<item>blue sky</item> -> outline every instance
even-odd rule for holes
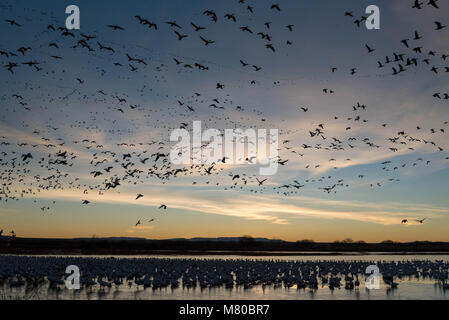
[[[0,19],[14,19],[23,26],[18,28],[2,21],[0,51],[14,52],[23,45],[33,48],[23,56],[0,58],[0,63],[38,61],[42,70],[38,72],[22,64],[12,74],[2,67],[0,137],[11,145],[2,145],[2,178],[7,177],[13,158],[32,151],[33,160],[17,167],[29,169],[23,177],[15,171],[8,194],[21,200],[1,198],[0,229],[14,229],[19,236],[42,237],[114,236],[136,236],[150,238],[250,235],[291,240],[310,238],[319,241],[329,241],[349,237],[368,241],[395,240],[449,240],[445,228],[449,222],[447,139],[448,101],[432,98],[434,92],[449,93],[448,73],[443,70],[449,63],[440,56],[449,53],[448,28],[435,32],[434,20],[449,24],[447,17],[448,4],[441,1],[439,10],[425,5],[422,11],[411,8],[413,1],[316,1],[312,2],[280,1],[281,13],[273,10],[269,1],[228,1],[95,1],[4,2]],[[281,129],[280,141],[291,140],[281,147],[280,158],[290,160],[259,189],[255,180],[257,173],[255,166],[218,165],[212,177],[194,173],[165,181],[144,174],[114,190],[99,190],[109,174],[95,179],[89,172],[111,165],[120,166],[110,158],[104,166],[94,168],[90,161],[101,158],[103,150],[115,151],[121,161],[121,154],[132,152],[137,167],[145,172],[154,164],[140,165],[137,156],[147,147],[151,155],[162,141],[166,152],[170,147],[169,132],[183,123],[191,123],[200,119],[206,127],[222,130],[235,127]],[[59,178],[61,185],[37,192],[36,175],[52,175],[38,163],[40,156],[54,155],[61,148],[77,155],[72,167],[57,167],[66,177]],[[65,7],[70,4],[78,4],[81,14],[81,28],[72,39],[47,29],[48,25],[63,26],[66,18]],[[392,77],[392,64],[379,69],[377,62],[394,53],[417,58],[419,65]],[[378,5],[381,12],[381,29],[370,31],[353,23],[371,3]],[[342,141],[345,150],[302,149],[303,144],[328,146],[334,137]],[[276,188],[296,180],[305,185],[298,193],[285,195]],[[72,47],[84,33],[98,38],[87,41],[95,51]],[[167,21],[176,21],[188,37],[180,42]],[[266,42],[255,34],[259,31],[270,33],[276,53],[265,48]],[[318,124],[324,124],[325,140],[309,137]],[[126,54],[143,59],[147,65],[132,62],[139,70],[131,72]],[[135,14],[158,24],[158,31],[139,24]],[[410,49],[399,42],[413,37],[416,29],[424,38],[418,41],[410,40]],[[343,182],[337,193],[326,193],[321,189],[339,182]],[[219,18],[217,24],[202,13],[207,9],[214,10]],[[235,189],[232,174],[248,175],[247,185],[240,179]],[[64,140],[64,146],[45,148],[43,136],[55,144]],[[115,49],[115,54],[99,50],[97,41]],[[208,66],[208,71],[185,68],[184,64]],[[209,106],[216,97],[225,109],[217,110]],[[72,141],[95,140],[92,149]],[[240,60],[262,67],[260,71],[240,65]],[[216,42],[205,48],[199,34]],[[208,28],[196,34],[189,22]],[[30,110],[25,109],[13,94],[20,94]],[[402,130],[420,142],[397,136]],[[226,13],[236,14],[237,22],[224,19]],[[413,46],[423,46],[423,54],[412,53]],[[125,31],[112,31],[110,23],[124,27]],[[387,139],[396,137],[407,144],[393,144]],[[134,226],[137,220],[147,221],[153,217],[155,222]],[[367,106],[366,110],[352,110],[358,102]],[[240,31],[241,26],[250,26],[254,34]],[[177,101],[196,108],[191,113]],[[363,139],[372,142],[380,148],[368,147]],[[216,82],[226,85],[224,90],[216,90]],[[429,218],[423,225],[414,221],[425,217]],[[122,147],[119,143],[134,143],[135,147]],[[29,187],[36,194],[20,194]],[[81,205],[82,198],[92,201],[88,206]],[[432,66],[440,67],[437,75],[430,71]],[[169,208],[162,212],[158,208],[164,202]],[[344,16],[345,11],[353,11],[354,18]],[[247,5],[254,6],[254,14],[248,13]],[[365,43],[376,49],[368,54]],[[308,106],[308,113],[301,112],[299,106]],[[333,94],[322,93],[324,88],[333,89]],[[410,220],[408,226],[400,223],[405,217]],[[61,55],[62,60],[54,60],[50,55]],[[436,51],[436,56],[428,56],[428,50]],[[136,201],[136,193],[142,193],[144,197]],[[124,175],[121,168],[112,174]],[[50,210],[41,212],[42,206],[49,206]],[[57,42],[59,49],[47,46]],[[126,98],[124,105],[116,97]],[[263,25],[271,21],[270,30]],[[183,62],[177,66],[173,58]],[[292,33],[286,26],[294,25]],[[349,74],[356,67],[356,75]]]

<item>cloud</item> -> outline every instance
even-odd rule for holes
[[[310,197],[291,197],[287,199],[280,199],[275,196],[262,195],[260,196],[230,193],[221,195],[218,199],[213,191],[205,191],[200,195],[194,192],[184,191],[177,191],[174,195],[159,189],[159,191],[152,191],[150,197],[144,197],[136,201],[134,193],[106,194],[101,196],[97,195],[83,195],[70,191],[52,191],[40,193],[37,197],[48,199],[58,198],[70,201],[81,202],[81,198],[91,201],[87,209],[95,211],[95,203],[120,204],[153,207],[156,211],[162,202],[168,206],[168,210],[175,209],[179,211],[228,216],[248,220],[256,220],[279,225],[291,224],[293,219],[308,217],[323,219],[330,219],[347,220],[387,225],[400,224],[403,218],[416,219],[426,217],[434,219],[440,218],[447,214],[447,209],[435,206],[422,205],[414,206],[409,206],[399,203],[384,203],[356,201],[341,201]],[[138,226],[129,230],[137,230],[145,226]]]
[[[154,228],[154,226],[138,225],[140,226],[134,226],[130,228],[125,230],[125,233],[132,233],[130,234],[139,233],[143,233],[148,231],[149,230],[153,230]]]

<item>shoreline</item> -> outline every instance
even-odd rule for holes
[[[75,255],[86,256],[90,255],[143,256],[205,256],[210,255],[219,256],[330,256],[391,255],[449,255],[449,242],[428,242],[390,243],[343,243],[339,242],[329,243],[301,242],[244,240],[238,241],[213,241],[203,240],[199,241],[179,240],[122,240],[94,239],[43,239],[15,238],[6,240],[0,238],[0,254],[21,255]]]
[[[449,252],[378,252],[374,251],[360,252],[353,252],[331,251],[324,252],[286,251],[282,252],[278,251],[227,251],[175,250],[156,250],[140,251],[128,250],[130,251],[100,250],[87,251],[79,250],[0,250],[0,256],[12,255],[23,256],[143,256],[204,256],[243,256],[263,257],[282,256],[299,256],[303,257],[312,256],[369,256],[412,256],[425,255],[432,256],[443,255],[441,256],[449,255]]]

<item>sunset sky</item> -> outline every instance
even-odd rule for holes
[[[15,52],[17,56],[0,56],[2,67],[13,61],[21,65],[12,73],[5,67],[0,68],[0,144],[0,166],[3,191],[17,198],[0,197],[0,227],[6,235],[11,229],[20,237],[62,238],[83,237],[142,237],[152,239],[237,236],[247,235],[288,240],[334,241],[349,238],[371,242],[386,240],[405,241],[425,240],[449,242],[449,138],[449,100],[434,98],[434,93],[449,93],[449,58],[440,58],[444,54],[449,55],[449,27],[436,31],[434,20],[449,26],[449,2],[439,1],[439,10],[424,4],[422,10],[412,9],[412,0],[344,1],[279,1],[281,12],[269,8],[274,2],[249,0],[242,4],[237,1],[42,1],[18,1],[2,1],[0,16],[0,51]],[[137,155],[147,149],[149,158],[163,141],[163,153],[170,150],[170,132],[185,122],[190,129],[194,120],[202,121],[205,128],[232,129],[237,126],[259,129],[280,129],[279,158],[290,160],[274,176],[260,177],[256,165],[215,165],[221,170],[209,176],[197,172],[162,181],[144,174],[154,163],[154,157],[145,164],[140,163]],[[72,167],[53,165],[64,176],[45,190],[37,186],[57,171],[50,172],[39,164],[40,158],[54,158],[57,151],[67,151],[77,156]],[[117,189],[101,190],[106,178],[126,173],[120,166],[123,154],[133,153],[132,162],[143,171],[138,179],[130,178]],[[61,36],[61,31],[51,31],[46,27],[51,24],[56,28],[65,25],[65,7],[70,4],[79,5],[82,29],[73,31],[75,38]],[[381,13],[381,30],[368,30],[353,23],[371,3],[377,5]],[[396,76],[392,75],[396,62],[379,69],[377,61],[384,63],[386,55],[394,60],[394,53],[417,58],[418,65]],[[262,188],[252,179],[246,184],[231,179],[236,174],[268,179]],[[94,51],[74,47],[82,34],[97,36],[89,42]],[[304,185],[298,193],[287,195],[281,193],[297,189],[272,189],[295,181]],[[116,159],[94,167],[91,161],[107,158],[99,153],[105,150],[116,153]],[[266,41],[255,34],[260,31],[270,33],[276,53],[265,47]],[[158,24],[158,31],[139,24],[136,14]],[[112,174],[94,178],[91,172],[114,165]],[[343,142],[344,150],[324,150],[333,142],[333,137]],[[327,140],[309,135],[321,123]],[[213,9],[219,18],[216,24],[202,12]],[[207,71],[183,67],[196,62],[209,67]],[[323,189],[340,181],[345,184],[329,194]],[[38,60],[40,72],[21,63]],[[21,155],[29,152],[34,156],[28,164],[21,161]],[[73,143],[84,139],[95,140],[92,149],[81,143]],[[125,54],[145,60],[147,66],[127,59]],[[114,54],[98,48],[97,42],[115,49]],[[215,97],[225,109],[210,108]],[[174,29],[189,36],[178,42]],[[226,13],[235,13],[237,23],[223,17]],[[216,42],[205,47],[199,35]],[[191,22],[208,28],[196,33]],[[22,46],[33,48],[23,55],[16,50]],[[183,29],[169,27],[167,21],[176,21]],[[397,134],[401,131],[419,141],[411,141]],[[366,110],[352,110],[357,103],[366,105]],[[114,31],[106,25],[118,25],[126,29]],[[20,27],[10,25],[5,19],[17,20]],[[239,30],[244,26],[251,28],[254,34]],[[416,30],[424,39],[412,40]],[[421,55],[411,50],[419,46],[423,47]],[[369,147],[362,139],[366,139],[379,147]],[[217,82],[225,85],[223,90],[216,90]],[[194,107],[194,112],[186,111],[185,104]],[[303,149],[303,144],[323,147]],[[409,38],[409,49],[400,42]],[[253,15],[246,9],[249,4],[254,7]],[[368,54],[365,44],[376,50]],[[130,70],[129,63],[139,68],[134,72]],[[332,94],[323,93],[324,88],[334,90]],[[160,204],[167,204],[167,210],[159,209]],[[352,10],[354,18],[343,15]],[[244,68],[239,60],[251,63]],[[122,104],[117,97],[125,98],[127,102]],[[92,203],[82,206],[84,198]],[[422,225],[415,220],[427,218]],[[263,67],[257,72],[251,65]],[[438,66],[438,75],[430,70]],[[400,138],[393,144],[388,138]],[[263,24],[271,21],[270,30]],[[293,24],[292,33],[285,27]],[[177,66],[173,58],[183,62]],[[58,48],[48,46],[57,42]]]

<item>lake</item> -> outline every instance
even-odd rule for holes
[[[336,299],[366,299],[370,300],[389,299],[449,299],[449,292],[437,278],[442,275],[447,276],[449,265],[449,255],[394,255],[382,254],[306,255],[283,256],[258,256],[216,255],[194,256],[179,255],[151,256],[20,256],[0,255],[0,299],[148,299],[152,300],[167,299],[212,299],[217,300],[236,299],[267,300]],[[95,280],[96,284],[89,286],[84,285],[78,290],[68,290],[63,283],[51,286],[47,276],[54,274],[61,278],[65,273],[65,268],[69,265],[78,265],[81,273]],[[379,266],[382,275],[392,273],[397,289],[388,284],[381,277],[378,289],[366,289],[364,269],[371,264]],[[11,280],[17,281],[16,274],[31,278],[40,278],[39,283],[11,287]],[[341,278],[341,286],[330,289],[328,281],[332,277]],[[355,274],[361,285],[349,289],[345,289],[345,284],[354,280]],[[136,283],[135,279],[147,279],[148,284]],[[111,287],[100,285],[99,276]],[[350,274],[353,279],[345,281],[346,274]],[[313,277],[318,279],[317,285],[313,287]],[[113,279],[120,280],[123,284],[114,284]],[[192,280],[194,285],[185,284]]]

